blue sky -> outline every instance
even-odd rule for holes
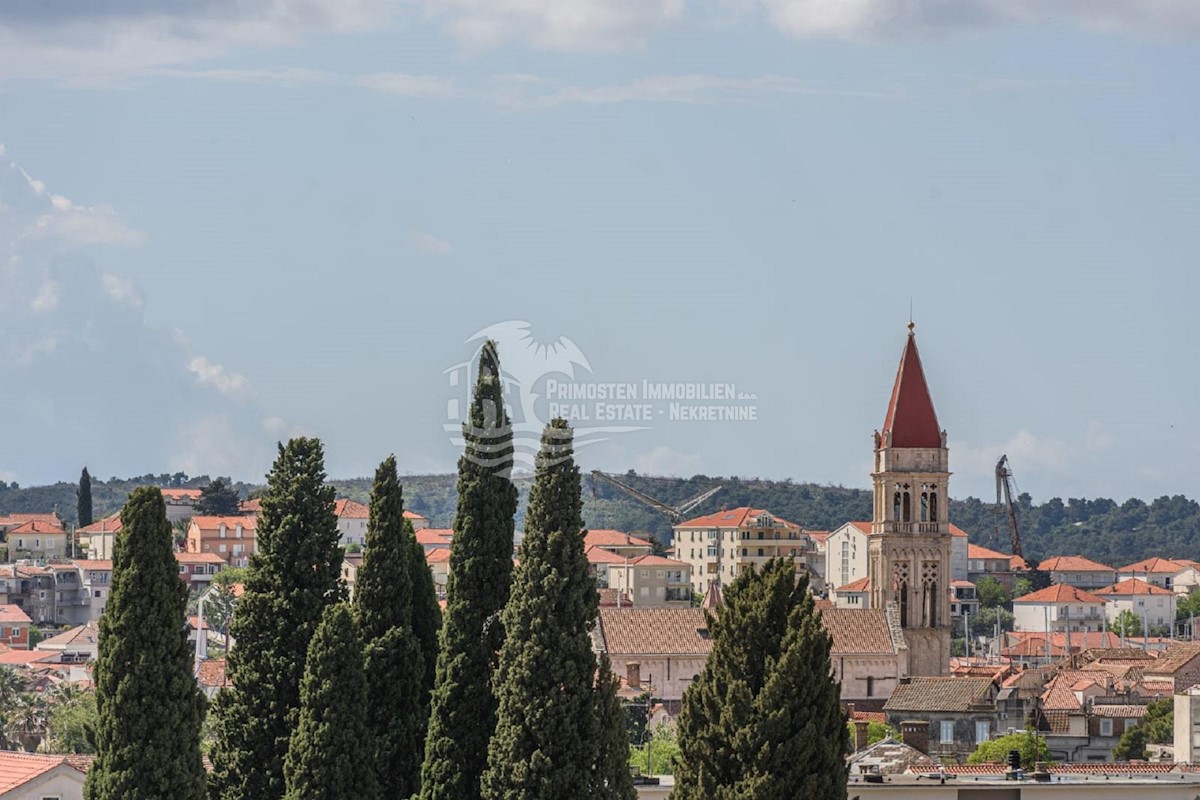
[[[755,396],[755,421],[654,421],[643,430],[599,435],[579,455],[584,467],[672,474],[734,474],[867,487],[871,431],[881,423],[912,304],[927,375],[951,446],[952,494],[990,496],[995,459],[1008,452],[1021,489],[1046,497],[1194,495],[1200,472],[1200,443],[1190,422],[1200,392],[1193,315],[1200,193],[1197,117],[1200,5],[1182,0],[843,0],[598,0],[204,1],[172,17],[147,0],[54,4],[20,0],[0,7],[0,239],[9,246],[0,274],[0,476],[27,484],[74,478],[84,462],[100,477],[180,469],[257,480],[268,468],[275,440],[299,432],[323,437],[331,475],[365,475],[391,451],[407,472],[450,471],[458,454],[444,428],[455,392],[445,371],[473,355],[477,331],[522,320],[531,339],[578,352],[577,381],[728,383]]]

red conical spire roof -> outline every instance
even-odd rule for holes
[[[924,375],[911,324],[910,330],[898,370],[883,428],[884,436],[891,431],[891,446],[905,448],[940,448],[942,444],[940,428]]]

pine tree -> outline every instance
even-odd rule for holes
[[[594,693],[596,662],[589,633],[595,622],[598,597],[583,548],[580,475],[573,458],[572,430],[558,418],[546,426],[537,458],[537,469],[525,519],[525,533],[513,579],[512,593],[501,617],[506,634],[495,679],[498,713],[482,787],[486,800],[553,799],[587,796],[593,787],[596,756]]]
[[[496,704],[491,685],[491,673],[504,635],[498,615],[508,599],[512,566],[512,551],[517,492],[510,479],[513,453],[512,430],[504,405],[501,372],[495,344],[489,340],[482,348],[473,402],[463,430],[466,447],[458,466],[458,501],[444,615],[422,775],[421,800],[472,800],[479,796],[481,777],[486,767],[488,743],[495,724]]]
[[[372,749],[372,737],[366,722],[368,694],[360,640],[355,617],[344,602],[326,607],[309,647],[300,692],[299,718],[290,739],[285,761],[286,800],[373,800],[381,797],[392,798],[398,795],[380,795],[373,760],[362,757]]]
[[[215,704],[217,737],[211,755],[210,796],[216,800],[272,800],[284,796],[283,762],[300,705],[300,682],[308,646],[327,604],[341,600],[345,591],[339,581],[342,556],[334,508],[334,489],[325,485],[322,445],[317,439],[297,438],[283,445],[269,475],[257,532],[257,552],[251,556],[243,595],[238,603],[229,631],[236,643],[226,659],[231,686],[220,693]]]
[[[413,632],[412,545],[413,538],[403,516],[403,500],[394,457],[389,457],[378,467],[372,492],[364,558],[355,585],[355,608],[364,642],[370,703],[367,709],[367,725],[372,734],[374,767],[384,798],[409,798],[418,788],[428,713],[428,692],[425,687],[426,662]]]
[[[788,558],[769,561],[762,571],[745,570],[725,593],[725,603],[709,626],[714,646],[701,676],[685,693],[678,726],[680,753],[673,799],[696,800],[712,798],[845,798],[847,781],[844,753],[849,749],[849,736],[839,700],[840,689],[831,676],[830,641],[822,626],[805,578],[796,582],[794,564]]]
[[[594,705],[596,717],[596,753],[593,797],[599,800],[635,800],[636,796],[629,767],[630,747],[625,708],[618,696],[619,680],[613,672],[607,653],[602,653],[599,659]]]
[[[96,726],[97,755],[84,783],[87,800],[138,800],[155,797],[177,800],[201,800],[205,794],[205,775],[201,759],[200,732],[206,702],[192,675],[192,654],[183,624],[187,601],[187,588],[179,578],[163,496],[157,488],[145,487],[134,490],[121,512],[123,527],[115,542],[111,592],[99,624],[99,651],[95,672],[98,718]]]
[[[196,506],[197,515],[216,516],[231,516],[239,514],[240,497],[236,489],[222,478],[217,478],[201,489],[201,494]]]
[[[77,526],[81,528],[93,524],[93,506],[90,474],[86,466],[82,469],[77,491]]]
[[[417,541],[410,521],[405,519],[405,529],[411,552],[409,563],[413,602],[412,607],[413,633],[424,661],[422,685],[426,705],[434,686],[439,647],[439,634],[442,622],[442,615],[431,571],[425,556],[424,547]]]

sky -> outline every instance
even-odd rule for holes
[[[954,472],[951,495],[994,497],[993,465],[1007,453],[1019,488],[1036,498],[1194,496],[1200,477],[1200,439],[1189,422],[1200,396],[1194,319],[1200,202],[1199,5],[1191,0],[413,0],[207,0],[170,5],[145,0],[0,4],[0,248],[0,437],[0,478],[25,485],[76,479],[84,463],[98,478],[176,471],[261,481],[280,438],[321,436],[331,476],[367,476],[391,452],[405,473],[451,472],[456,462],[455,422],[466,401],[469,362],[487,335],[497,339],[526,441],[535,436],[566,384],[584,395],[557,411],[575,416],[581,468],[669,475],[736,475],[868,488],[872,431],[880,427],[911,315]],[[649,384],[685,393],[679,404],[644,397]],[[596,396],[625,391],[604,409],[625,419],[597,420]]]

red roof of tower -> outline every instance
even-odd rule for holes
[[[941,432],[925,378],[915,340],[915,335],[910,331],[899,366],[883,427],[883,433],[892,432],[891,446],[906,448],[941,448]]]

